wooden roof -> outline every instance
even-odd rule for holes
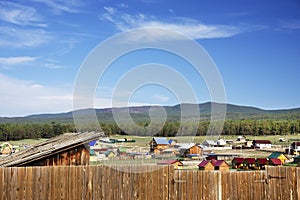
[[[89,142],[99,138],[105,134],[102,132],[86,132],[84,133],[66,133],[50,139],[46,141],[29,147],[16,153],[10,155],[1,159],[0,160],[0,166],[3,167],[19,166],[48,157],[49,156],[65,151]]]

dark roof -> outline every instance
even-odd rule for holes
[[[282,163],[280,159],[274,158],[270,158],[269,160],[272,164],[277,165],[282,165]]]
[[[244,161],[244,163],[250,164],[254,164],[256,159],[254,158],[245,158]]]
[[[237,157],[233,159],[232,162],[234,162],[238,164],[239,164],[243,163],[244,159],[245,158],[241,158]]]
[[[266,165],[268,163],[268,159],[266,158],[258,158],[257,157],[256,162],[261,165]]]
[[[157,143],[155,144],[160,144],[161,146],[161,144],[165,145],[169,145],[169,143],[167,139],[165,138],[154,137],[153,140]]]
[[[16,153],[7,156],[0,160],[0,166],[5,167],[17,166],[21,166],[28,163],[39,160],[70,149],[87,143],[94,140],[100,138],[98,137],[103,136],[103,132],[86,132],[84,133],[66,133],[50,139],[46,141],[29,147]]]
[[[296,141],[292,143],[292,146],[300,146],[300,141]]]
[[[210,164],[210,160],[203,160],[202,162],[197,165],[200,167],[205,167],[209,162]]]
[[[253,140],[253,144],[272,144],[270,140]]]
[[[156,164],[168,165],[175,164],[173,163],[179,162],[179,165],[183,165],[180,161],[176,160],[163,160],[159,162]]]
[[[228,164],[223,160],[214,160],[214,159],[211,161],[212,163],[215,167],[218,167],[221,166],[224,162],[227,166]]]

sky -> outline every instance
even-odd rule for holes
[[[296,0],[279,1],[275,0],[258,1],[241,1],[237,0],[221,1],[212,1],[136,0],[121,1],[107,0],[73,0],[69,1],[55,0],[20,0],[10,1],[0,0],[0,117],[24,116],[34,114],[67,112],[73,110],[73,97],[74,85],[84,62],[95,48],[114,35],[140,28],[155,27],[175,31],[197,42],[207,53],[215,64],[224,84],[227,103],[259,107],[265,109],[283,109],[300,107],[299,77],[300,67],[300,2]],[[177,55],[157,49],[143,49],[122,55],[107,67],[105,73],[101,76],[95,90],[94,107],[103,108],[114,106],[153,105],[174,105],[181,102],[176,91],[184,89],[179,81],[176,88],[170,88],[155,81],[149,84],[156,73],[161,81],[166,80],[170,82],[178,80],[188,82],[193,90],[199,103],[213,100],[204,78],[197,74],[191,63]],[[165,74],[159,71],[144,71],[134,75],[148,83],[138,85],[134,90],[126,91],[127,85],[133,78],[129,74],[139,66],[150,64],[153,70],[158,63],[175,73]],[[158,41],[166,39],[176,43],[176,39],[166,35],[149,35],[134,39],[143,41]],[[121,82],[123,84],[122,91],[117,90],[118,94],[114,96],[114,92]],[[107,55],[97,55],[101,61]],[[119,98],[123,93],[129,98]]]

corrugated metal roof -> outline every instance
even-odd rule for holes
[[[281,155],[285,155],[284,154],[280,152],[272,152],[270,156],[267,158],[277,158],[281,156]],[[285,156],[285,157],[286,157],[287,156]]]
[[[169,145],[169,143],[167,139],[165,138],[154,137],[153,139],[155,140],[156,144],[160,144]]]
[[[268,163],[268,159],[266,158],[257,158],[256,161],[258,164],[265,165]]]
[[[204,167],[209,163],[211,162],[208,160],[203,160],[202,162],[197,165],[200,167]]]
[[[189,149],[197,144],[193,143],[181,143],[183,144],[178,144],[180,145],[179,149]]]

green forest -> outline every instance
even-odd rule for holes
[[[75,128],[74,124],[63,124],[52,122],[48,124],[36,124],[32,123],[20,124],[14,124],[8,123],[4,124],[0,124],[0,141],[40,138],[48,138],[56,136],[63,133],[81,131],[79,132],[88,131],[103,131],[108,135],[112,135],[116,134],[125,135],[154,136],[161,136],[172,137],[178,135],[206,135],[210,125],[210,121],[190,122],[186,122],[182,126],[179,121],[167,121],[162,128],[159,124],[151,124],[151,128],[148,121],[143,122],[137,122],[138,126],[131,126],[122,125],[122,130],[115,122],[106,122],[93,125],[91,124],[87,124],[79,130]],[[223,127],[222,135],[285,135],[300,134],[300,120],[226,120]]]

